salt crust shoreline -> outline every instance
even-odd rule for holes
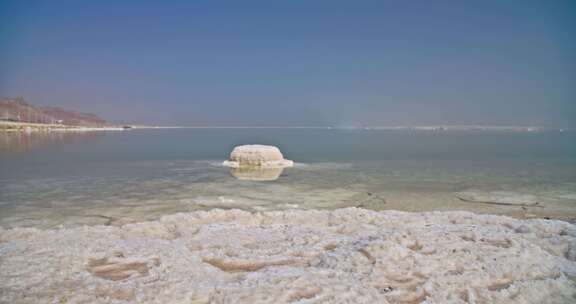
[[[566,222],[540,219],[520,220],[503,216],[481,215],[462,211],[415,213],[392,211],[378,212],[354,208],[345,208],[332,211],[298,210],[252,213],[236,210],[216,210],[168,215],[157,221],[125,225],[121,227],[91,226],[52,230],[28,228],[0,229],[0,303],[573,303],[576,299],[576,226]]]

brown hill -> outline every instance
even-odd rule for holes
[[[66,125],[83,126],[104,126],[106,121],[94,114],[68,110],[57,107],[37,107],[28,103],[21,97],[15,98],[0,98],[0,120],[18,121],[22,122],[41,123],[58,123]]]
[[[96,125],[101,126],[106,124],[105,120],[92,113],[85,113],[68,110],[63,109],[58,107],[43,107],[39,109],[41,109],[44,114],[54,118],[57,120],[62,120],[63,124],[70,125]]]

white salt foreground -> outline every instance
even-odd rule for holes
[[[572,303],[576,301],[576,226],[565,222],[544,220],[518,220],[506,217],[459,212],[409,213],[393,211],[377,212],[353,208],[330,211],[306,211],[300,210],[254,213],[235,210],[186,213],[167,216],[158,221],[126,225],[121,227],[99,226],[52,230],[22,229],[0,230],[0,303],[389,303]]]

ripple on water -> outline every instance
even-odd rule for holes
[[[319,163],[296,163],[295,167],[284,170],[277,180],[265,182],[238,180],[229,174],[228,169],[209,161],[201,162],[174,162],[159,170],[156,165],[154,173],[132,176],[110,176],[95,178],[53,178],[3,183],[0,190],[0,227],[27,226],[52,227],[59,225],[102,225],[155,219],[165,214],[216,208],[230,209],[234,208],[252,211],[294,209],[332,209],[352,206],[376,210],[394,209],[416,211],[442,209],[454,209],[522,216],[526,214],[556,217],[562,215],[576,218],[575,204],[576,196],[574,178],[567,174],[565,178],[548,178],[554,173],[545,171],[531,179],[525,173],[494,168],[467,170],[457,167],[440,168],[429,165],[374,163],[331,162]],[[517,207],[489,205],[480,202],[492,202],[510,204]],[[110,221],[96,218],[99,216],[113,219]],[[457,197],[463,198],[469,202],[460,201]],[[529,210],[520,209],[527,206]],[[537,203],[538,207],[530,206]]]

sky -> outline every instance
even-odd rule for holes
[[[291,0],[287,1],[132,1],[84,0],[37,1],[1,0],[0,5],[0,96],[22,96],[33,104],[58,106],[95,113],[110,121],[148,124],[205,126],[366,126],[454,124],[515,125],[538,125],[558,127],[576,127],[576,0],[388,1]]]

